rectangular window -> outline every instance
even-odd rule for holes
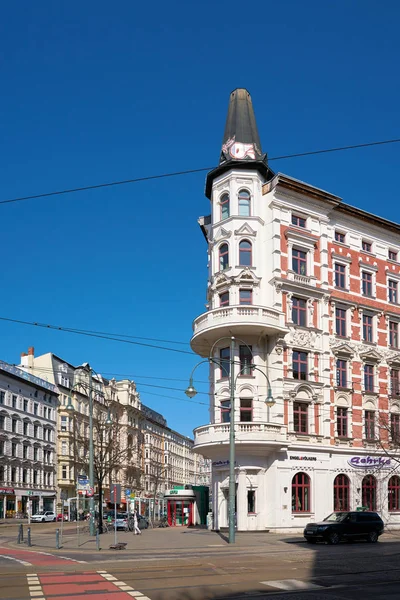
[[[68,455],[67,454],[67,443],[66,441],[62,441],[61,448],[61,454],[64,456]]]
[[[28,458],[28,447],[27,445],[23,445],[23,458],[26,459]]]
[[[304,434],[308,433],[308,404],[301,402],[294,402],[293,407],[294,427],[294,431],[298,433],[304,433]]]
[[[27,483],[27,469],[23,469],[22,476],[22,481],[23,483]]]
[[[336,334],[343,337],[346,337],[346,310],[341,308],[336,308],[335,311],[335,326]]]
[[[345,243],[345,234],[338,231],[335,231],[335,241],[341,243]]]
[[[221,412],[221,422],[224,423],[229,423],[230,421],[230,400],[223,400],[220,402]]]
[[[372,244],[369,242],[365,240],[362,240],[362,250],[370,253],[372,250]]]
[[[339,263],[335,263],[334,265],[335,273],[335,286],[338,288],[342,289],[346,289],[346,266]]]
[[[392,413],[390,416],[390,426],[391,436],[392,440],[398,441],[400,437],[400,414],[396,413]]]
[[[243,422],[252,422],[253,418],[252,398],[241,398],[240,401],[240,421]]]
[[[375,415],[374,411],[365,411],[365,439],[370,440],[376,439],[375,438]]]
[[[394,395],[398,396],[400,393],[400,370],[398,369],[391,369],[390,373],[391,387],[391,394]]]
[[[17,433],[17,421],[16,419],[12,419],[12,431],[13,433]]]
[[[246,289],[240,289],[239,292],[239,304],[242,305],[252,305],[252,290]]]
[[[62,478],[65,479],[67,478],[67,467],[68,466],[64,465],[62,467]]]
[[[67,432],[68,429],[68,425],[67,421],[68,417],[66,416],[61,416],[61,432]]]
[[[3,405],[5,400],[5,393],[4,391],[0,391],[0,405]]]
[[[16,442],[12,442],[11,449],[11,453],[12,457],[16,457],[17,455],[17,444]]]
[[[370,364],[366,364],[365,366],[364,364],[364,387],[365,391],[372,392],[374,392],[374,366]]]
[[[248,490],[247,493],[248,514],[254,514],[256,513],[255,496],[255,490]]]
[[[34,437],[37,438],[38,438],[39,433],[39,429],[37,425],[34,425]]]
[[[336,362],[337,385],[339,387],[346,388],[347,386],[347,361],[342,359],[338,359]]]
[[[16,481],[16,469],[17,468],[13,467],[11,469],[11,482],[15,483]]]
[[[292,215],[292,220],[291,218],[292,225],[293,225],[304,228],[306,227],[306,219],[303,217],[293,214]]]
[[[38,448],[36,447],[34,448],[33,457],[36,462],[38,459]]]
[[[362,291],[363,295],[367,296],[372,297],[372,274],[368,272],[364,271],[362,271]]]
[[[28,436],[28,424],[29,423],[25,422],[23,424],[23,434],[26,436]]]
[[[389,321],[389,342],[390,346],[394,348],[398,348],[398,322],[393,321]]]
[[[292,321],[297,325],[305,327],[307,326],[307,322],[306,315],[307,317],[306,302],[304,299],[294,297],[292,300]]]
[[[389,250],[388,252],[388,256],[389,260],[396,261],[397,261],[397,252],[392,250]]]
[[[220,307],[227,306],[229,305],[229,292],[225,292],[219,295]]]
[[[38,481],[38,473],[35,469],[33,472],[33,484],[37,485]]]
[[[253,364],[252,347],[245,345],[240,345],[239,348],[240,370],[240,375],[251,375],[252,370],[251,368],[252,362]]]
[[[373,342],[373,320],[372,316],[364,314],[363,315],[363,340],[369,342]]]
[[[293,351],[293,378],[295,379],[304,380],[308,380],[308,353],[304,352],[297,351]]]
[[[17,408],[17,397],[16,395],[12,395],[12,408],[15,409]]]
[[[228,347],[229,348],[224,348],[220,349],[220,378],[229,377],[230,373],[230,348]]]
[[[38,404],[36,403],[34,403],[34,415],[38,415]]]
[[[0,415],[0,430],[4,430],[5,418],[3,415]]]
[[[24,399],[23,404],[23,409],[26,413],[28,410],[28,400]]]
[[[293,249],[292,252],[292,268],[295,273],[301,275],[307,275],[307,253],[301,250]]]
[[[388,294],[389,302],[394,304],[398,304],[398,282],[393,280],[389,280],[388,283]]]
[[[0,456],[3,456],[4,454],[4,441],[2,440],[0,440]],[[1,480],[1,476],[0,478]]]
[[[337,433],[338,437],[347,437],[348,435],[348,409],[344,407],[338,407],[337,410]]]

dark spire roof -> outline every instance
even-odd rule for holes
[[[224,172],[232,168],[241,169],[254,169],[260,171],[266,179],[270,179],[273,174],[268,167],[266,154],[262,153],[261,145],[257,128],[251,97],[249,93],[246,89],[238,88],[231,93],[229,103],[228,112],[222,146],[219,166],[208,174],[206,182],[206,196],[210,198],[212,185],[214,178],[220,175]]]

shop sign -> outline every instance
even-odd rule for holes
[[[289,458],[291,460],[311,461],[317,461],[317,457],[315,456],[304,456],[294,455],[290,455]]]
[[[366,456],[362,457],[358,456],[354,456],[348,460],[348,464],[353,467],[363,469],[372,468],[389,469],[393,467],[392,462],[390,458],[384,457],[376,457]]]
[[[5,495],[14,495],[14,493],[15,493],[13,488],[1,488],[0,486],[0,494]]]
[[[226,461],[216,461],[212,462],[212,467],[216,468],[227,467],[229,466],[230,462],[229,460],[224,460]],[[237,466],[237,462],[235,460],[235,466]]]

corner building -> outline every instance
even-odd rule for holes
[[[251,98],[247,90],[237,89],[231,93],[219,166],[207,175],[206,194],[211,203],[211,215],[198,219],[208,245],[209,273],[207,293],[208,310],[193,321],[192,349],[202,357],[212,356],[215,362],[210,362],[211,423],[195,429],[195,450],[212,460],[212,489],[214,529],[228,526],[230,337],[235,337],[234,376],[235,385],[236,509],[238,530],[294,530],[303,528],[307,522],[324,518],[334,510],[353,510],[362,506],[378,511],[388,525],[400,527],[400,479],[397,459],[400,436],[400,355],[399,346],[400,226],[346,204],[339,197],[290,177],[272,172],[261,149]],[[268,389],[267,376],[275,403],[270,409],[265,402]]]

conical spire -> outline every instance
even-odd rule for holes
[[[230,93],[228,112],[220,157],[219,166],[208,173],[206,181],[206,197],[211,198],[212,187],[214,179],[230,169],[251,170],[256,170],[268,181],[274,174],[267,165],[267,155],[262,153],[251,97],[246,89],[239,88]]]
[[[228,111],[220,159],[220,164],[233,160],[264,160],[261,149],[261,145],[257,128],[251,97],[247,90],[239,88],[233,91],[230,96]]]

